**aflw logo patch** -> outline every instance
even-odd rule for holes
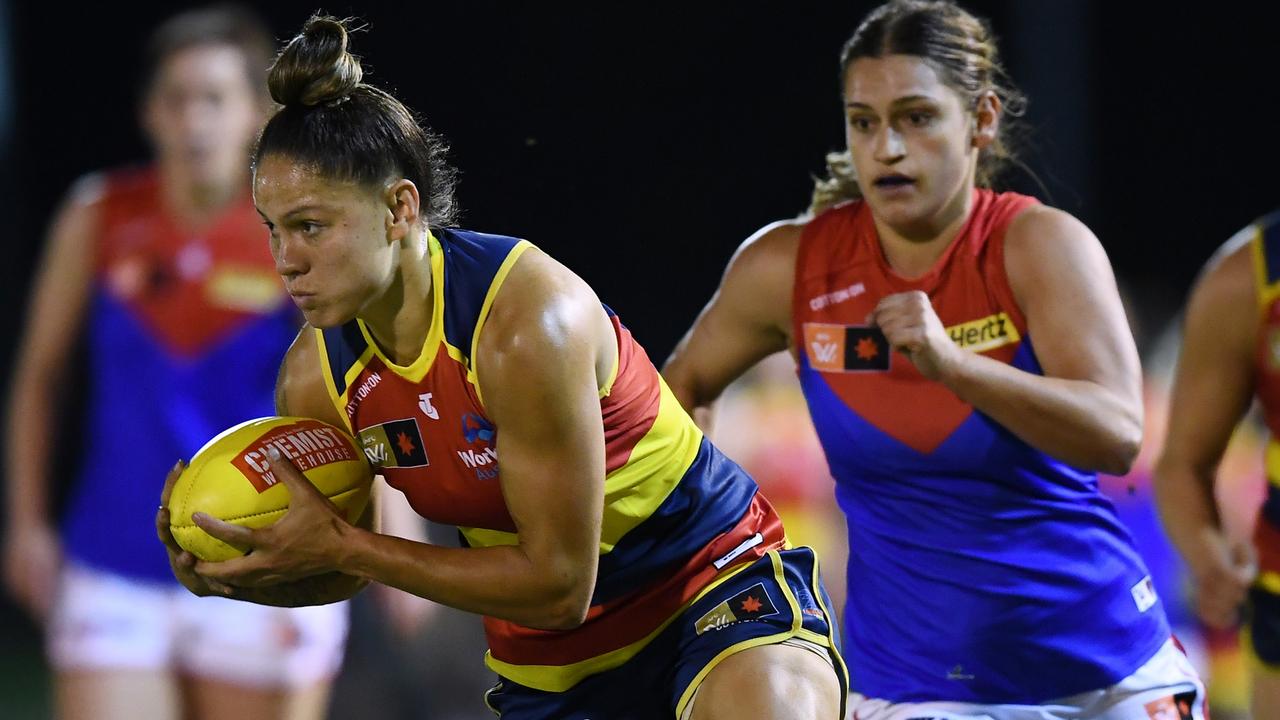
[[[1007,345],[1016,343],[1021,340],[1014,324],[1005,312],[1001,312],[980,319],[962,323],[944,328],[952,340],[960,347],[975,352],[983,352]]]
[[[429,463],[423,440],[415,419],[409,418],[384,423],[359,430],[359,435],[364,452],[370,464],[380,468],[406,468],[427,466]]]
[[[811,367],[818,371],[831,372],[885,371],[890,368],[891,356],[889,345],[883,333],[875,326],[850,326],[820,323],[805,323],[803,327],[805,338],[805,349]]]

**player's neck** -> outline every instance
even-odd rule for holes
[[[179,170],[160,166],[161,189],[166,208],[175,221],[185,228],[199,230],[210,224],[231,205],[242,197],[248,187],[249,177],[238,177],[228,182],[200,182]]]
[[[425,229],[419,239],[403,241],[398,247],[397,272],[387,289],[361,312],[360,317],[383,353],[397,365],[406,366],[412,365],[422,353],[434,316],[434,282],[426,233]]]
[[[944,206],[936,216],[911,227],[897,228],[876,218],[874,220],[880,244],[886,261],[898,275],[910,279],[921,277],[929,272],[963,228],[969,217],[973,203],[973,191],[967,187]]]

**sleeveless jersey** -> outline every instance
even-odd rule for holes
[[[72,558],[95,567],[141,579],[174,582],[163,546],[156,540],[153,521],[165,475],[178,458],[190,458],[208,439],[242,420],[274,414],[273,389],[280,362],[298,327],[297,315],[275,271],[264,230],[247,194],[200,232],[178,226],[165,210],[158,174],[150,168],[115,172],[85,181],[96,183],[98,223],[92,248],[94,279],[86,316],[87,354],[81,362],[89,377],[85,407],[85,453],[62,526],[66,548]]]
[[[1252,255],[1260,324],[1254,355],[1255,389],[1269,433],[1265,454],[1265,468],[1267,479],[1267,492],[1255,530],[1255,541],[1259,556],[1259,585],[1273,594],[1280,595],[1280,442],[1275,438],[1280,437],[1280,211],[1263,218],[1245,229]]]
[[[589,675],[617,667],[633,657],[721,570],[754,560],[785,543],[780,521],[747,475],[706,440],[616,315],[609,311],[618,343],[618,362],[611,382],[600,393],[606,451],[603,521],[597,581],[585,624],[568,631],[537,630],[495,618],[485,618],[489,667],[504,677],[539,690],[563,692]],[[465,543],[472,547],[518,544],[516,528],[502,498],[499,474],[500,428],[487,416],[475,369],[475,353],[489,310],[511,268],[531,246],[527,241],[457,230],[440,230],[428,238],[434,297],[432,325],[419,358],[409,367],[389,361],[360,320],[316,332],[331,397],[377,470],[428,520],[458,526]]]
[[[951,338],[962,348],[1042,375],[1024,319],[1006,279],[1003,249],[1004,230],[1018,213],[1036,202],[1028,197],[977,190],[969,220],[928,273],[914,280],[896,275],[883,255],[869,207],[861,201],[838,206],[808,222],[800,241],[792,300],[799,378],[836,484],[837,501],[847,516],[850,552],[844,650],[855,691],[894,702],[945,700],[984,703],[1036,703],[1114,684],[1141,666],[1171,636],[1148,574],[1109,502],[1099,492],[1095,474],[1069,466],[1032,447],[937,383],[924,378],[906,356],[892,352],[880,331],[866,325],[866,318],[884,296],[911,290],[925,291]]]

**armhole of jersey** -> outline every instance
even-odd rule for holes
[[[804,347],[804,333],[801,320],[804,306],[802,282],[814,244],[818,241],[822,226],[822,217],[832,212],[832,208],[806,222],[801,230],[797,245],[795,264],[791,275],[793,284],[791,304],[792,344],[798,348]],[[799,356],[804,352],[798,352]]]
[[[606,381],[598,390],[598,397],[603,400],[610,394],[618,376],[622,360],[623,346],[623,337],[620,331],[618,321],[612,317],[608,317],[609,321],[614,338],[614,342],[616,349],[615,356],[611,371]]]
[[[1023,338],[1027,337],[1027,320],[1017,300],[1009,279],[1005,253],[1005,243],[1008,231],[1014,221],[1024,213],[1041,205],[1028,197],[1028,201],[1009,213],[1007,220],[993,232],[989,240],[989,256],[994,271],[990,277],[994,282],[992,288],[998,302],[1010,316],[1016,330]]]
[[[326,390],[338,414],[342,419],[347,430],[354,436],[355,432],[350,420],[345,410],[345,405],[342,395],[338,393],[334,379],[334,370],[330,364],[328,350],[322,329],[313,328],[321,365],[321,372]]]
[[[1271,275],[1280,276],[1280,267],[1271,268],[1270,260],[1280,260],[1280,225],[1269,239],[1265,221],[1258,221],[1243,229],[1238,237],[1245,236],[1249,238],[1254,276],[1255,294],[1259,316],[1264,316],[1271,305],[1280,295],[1280,277],[1273,281]],[[1276,254],[1276,258],[1270,258],[1269,249]],[[1269,244],[1277,247],[1269,248]]]
[[[90,282],[95,282],[102,277],[106,269],[107,260],[106,233],[107,211],[113,187],[108,174],[101,172],[95,172],[82,177],[75,182],[68,193],[69,202],[81,204],[83,208],[92,214],[92,226],[88,240],[90,257],[89,262],[89,272]]]
[[[479,379],[477,350],[481,333],[492,305],[502,285],[518,260],[526,250],[535,246],[527,240],[520,240],[510,251],[498,269],[490,283],[481,307],[471,339],[470,354],[470,373],[475,379],[474,384],[476,395],[482,407],[484,404],[482,391]]]

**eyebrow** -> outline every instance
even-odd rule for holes
[[[324,210],[323,206],[318,204],[308,204],[293,209],[284,215],[281,222],[285,222],[295,216],[318,210]],[[255,205],[255,209],[264,221],[270,222],[269,218]]]
[[[907,104],[920,101],[935,102],[934,98],[924,95],[910,95],[893,100],[890,104],[891,107]],[[847,102],[846,107],[850,108],[871,109],[870,105],[858,102]]]

